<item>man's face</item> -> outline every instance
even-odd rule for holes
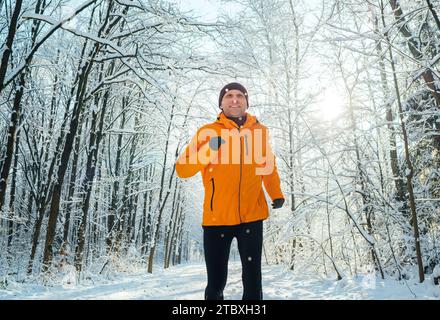
[[[228,117],[240,117],[245,115],[247,107],[247,101],[245,95],[239,90],[234,89],[228,91],[223,97],[221,104],[221,107],[224,113]]]

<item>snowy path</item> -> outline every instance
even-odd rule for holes
[[[198,300],[202,299],[206,280],[205,265],[201,263],[172,267],[166,270],[158,270],[152,275],[145,272],[131,275],[122,275],[109,280],[100,279],[93,284],[69,285],[60,285],[52,287],[46,287],[39,285],[9,283],[7,289],[0,289],[0,300],[11,299],[60,299],[129,300],[149,299],[160,300]],[[277,299],[287,300],[304,299],[415,299],[408,287],[415,293],[418,299],[440,299],[440,288],[435,286],[428,281],[422,284],[401,282],[376,280],[366,277],[360,277],[357,281],[348,278],[340,281],[321,279],[312,275],[307,275],[296,276],[281,266],[263,266],[263,277],[264,299],[268,300]],[[239,262],[230,262],[229,267],[229,274],[225,294],[226,299],[241,299],[242,288],[241,281],[241,268]]]

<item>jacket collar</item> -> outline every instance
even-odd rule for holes
[[[223,112],[221,112],[217,117],[216,123],[219,123],[230,129],[237,128],[238,128],[237,124],[233,121],[227,118]],[[255,124],[255,123],[259,123],[256,117],[248,113],[246,113],[246,121],[243,125],[242,128],[248,128]]]

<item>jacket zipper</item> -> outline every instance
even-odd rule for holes
[[[241,209],[240,211],[241,204],[240,206],[241,200],[240,202],[241,194],[241,189],[242,171],[242,138],[240,135],[240,169],[239,184],[238,201],[238,211],[240,222],[241,223],[242,223],[241,214]],[[238,127],[238,131],[240,132],[240,127]]]
[[[210,203],[210,208],[212,212],[213,210],[213,201],[215,189],[214,178],[211,178],[212,188],[212,193]]]
[[[238,211],[240,222],[241,224],[242,222],[240,211],[240,197],[242,175],[242,137],[240,137],[240,173],[239,182],[238,199]],[[237,126],[238,131],[240,132],[240,126]],[[211,205],[212,203],[212,197],[211,199]],[[257,122],[258,124],[258,119]],[[247,139],[246,142],[247,143]],[[245,145],[247,146],[247,144]]]

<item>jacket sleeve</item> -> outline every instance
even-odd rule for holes
[[[272,201],[279,198],[285,198],[281,190],[280,182],[280,178],[278,174],[277,167],[275,163],[275,159],[274,157],[274,162],[273,169],[272,173],[268,175],[263,175],[263,180],[264,186]]]
[[[176,172],[178,177],[183,178],[187,178],[193,176],[203,169],[217,156],[217,152],[210,149],[208,141],[209,141],[209,137],[199,137],[200,129],[185,149],[176,160]]]
[[[266,160],[265,165],[267,169],[269,169],[266,173],[262,175],[264,187],[272,201],[279,198],[285,198],[281,190],[281,183],[276,164],[276,158],[274,154],[270,145],[269,136],[268,130],[266,130]]]

